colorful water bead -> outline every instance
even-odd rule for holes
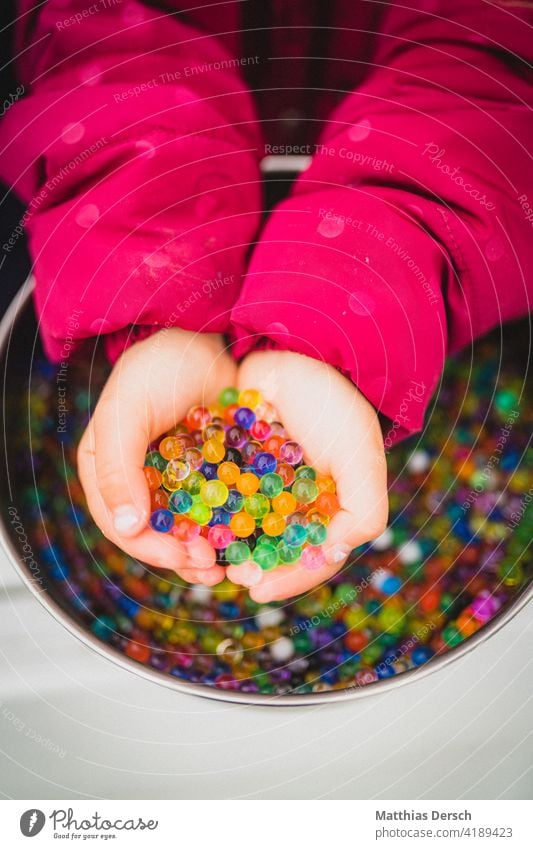
[[[174,526],[174,515],[170,510],[164,509],[158,509],[151,514],[150,519],[150,524],[153,529],[159,532],[167,533],[173,530]]]
[[[200,496],[204,504],[212,508],[217,507],[221,507],[227,500],[229,493],[228,487],[220,480],[212,479],[214,480],[209,480],[202,484],[200,488]]]
[[[272,407],[256,389],[238,391],[227,387],[220,395],[216,405],[192,407],[184,419],[159,440],[157,452],[149,451],[146,457],[145,474],[151,497],[153,511],[162,509],[184,517],[205,529],[204,534],[219,554],[219,559],[223,564],[225,549],[237,539],[247,539],[251,553],[262,544],[267,546],[258,556],[261,568],[269,569],[281,562],[296,562],[297,556],[307,547],[319,548],[326,539],[326,526],[337,505],[334,482],[326,476],[318,476],[314,467],[304,464],[302,446],[288,438]],[[309,565],[319,561],[320,553],[312,552],[305,557]],[[310,537],[307,530],[308,523],[312,525]]]
[[[187,492],[183,490],[177,490],[172,492],[169,498],[168,504],[171,511],[177,514],[183,514],[188,512],[192,506],[193,502],[192,496]]]
[[[528,543],[533,534],[533,517],[528,494],[532,481],[523,477],[533,458],[529,444],[533,406],[524,403],[492,475],[489,489],[473,494],[469,479],[463,483],[456,472],[464,465],[463,447],[473,452],[473,470],[483,469],[493,454],[509,409],[521,395],[521,382],[501,366],[501,348],[497,345],[471,360],[469,355],[450,364],[423,438],[397,446],[389,453],[391,513],[390,528],[375,541],[353,553],[343,571],[321,587],[280,605],[257,606],[246,591],[225,581],[215,588],[187,586],[173,573],[145,567],[116,548],[98,532],[87,513],[75,471],[76,444],[86,424],[87,401],[83,392],[73,392],[72,442],[65,447],[55,439],[55,369],[41,364],[30,393],[32,446],[36,459],[37,487],[24,462],[27,452],[21,427],[20,472],[20,503],[28,518],[28,528],[48,579],[65,608],[110,649],[165,675],[211,687],[258,693],[288,695],[363,686],[430,662],[482,629],[520,591],[533,563]],[[318,569],[324,552],[313,544],[315,532],[320,541],[330,517],[299,501],[286,517],[271,508],[250,537],[230,541],[221,562],[271,569],[273,545],[282,563],[297,556],[304,569]],[[226,408],[229,403],[254,409],[259,419],[276,424],[276,413],[241,400],[235,389],[225,405],[209,406],[210,421],[190,433],[183,423],[172,429],[167,436],[190,436],[184,456],[192,471],[177,490],[154,489],[150,499],[157,509],[197,495],[205,478],[188,458],[187,451],[198,450],[207,426],[234,423]],[[175,538],[189,542],[201,533],[222,546],[227,537],[231,504],[244,513],[244,496],[229,483],[227,504],[212,509],[212,523],[201,527],[185,514],[172,511]],[[277,456],[276,471],[284,481],[283,497],[296,479],[306,478],[263,443],[259,448]],[[286,527],[304,524],[308,539],[300,551],[279,540]],[[405,467],[414,450],[424,451],[430,459],[421,484],[419,467]],[[152,445],[144,464],[163,473],[168,463]],[[226,446],[225,460],[248,472],[240,451]],[[492,376],[497,376],[497,392],[509,390],[514,398],[495,407]],[[74,388],[90,378],[72,361],[70,379]],[[91,370],[91,395],[96,395],[107,373]],[[334,481],[317,474],[318,493],[335,492]],[[247,442],[263,442],[250,428]],[[460,420],[450,440],[450,423]],[[46,535],[41,530],[41,510],[46,522]],[[466,395],[470,411],[463,415]],[[285,481],[288,466],[294,477]]]

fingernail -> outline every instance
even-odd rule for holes
[[[346,560],[350,552],[350,548],[348,546],[341,544],[337,544],[332,547],[327,554],[326,558],[330,563],[339,564]]]
[[[126,533],[134,528],[139,522],[141,517],[139,511],[132,505],[122,505],[114,509],[113,516],[113,525],[117,533]]]
[[[232,574],[236,574],[238,577],[238,582],[244,586],[249,588],[258,585],[262,578],[262,570],[257,564],[252,561],[248,561],[241,564],[234,570],[232,570]]]

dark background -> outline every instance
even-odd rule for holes
[[[25,238],[21,238],[9,253],[4,253],[1,246],[11,234],[24,212],[24,207],[9,190],[7,186],[0,182],[0,264],[0,316],[4,313],[15,293],[25,280],[30,270],[30,263]],[[0,104],[16,89],[18,85],[12,61],[12,23],[15,17],[14,0],[0,0]]]

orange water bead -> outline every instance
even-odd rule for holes
[[[142,579],[128,574],[124,579],[122,585],[124,591],[126,595],[130,595],[139,600],[143,600],[149,596],[151,592],[150,586]]]
[[[431,613],[439,608],[441,597],[441,592],[437,590],[427,590],[419,600],[418,603],[419,608],[426,613]]]
[[[347,649],[355,653],[361,652],[367,646],[369,641],[367,636],[363,632],[356,630],[351,630],[344,635],[344,643]]]
[[[282,492],[272,499],[272,507],[275,512],[283,516],[293,513],[296,508],[297,504],[296,498],[289,492]]]
[[[279,435],[271,435],[263,444],[263,451],[273,454],[277,459],[280,455],[280,450],[282,445],[287,441],[286,438]]]
[[[463,636],[468,637],[475,633],[482,625],[474,619],[470,608],[467,608],[461,612],[457,618],[455,623],[458,630]]]
[[[223,412],[223,416],[224,420],[227,424],[231,425],[235,424],[234,417],[236,411],[241,407],[237,404],[231,404],[224,408]]]
[[[150,466],[145,466],[143,470],[149,490],[156,491],[161,486],[162,476],[161,472],[154,467]]]
[[[169,497],[166,491],[161,490],[157,490],[150,493],[151,505],[151,510],[152,512],[159,509],[164,509],[168,508]]]
[[[131,658],[141,663],[145,664],[149,661],[151,653],[150,647],[141,643],[131,641],[126,644],[125,653]]]
[[[269,536],[280,536],[286,528],[286,521],[281,513],[271,512],[264,516],[262,523],[262,528],[265,534]]]
[[[239,537],[248,537],[255,531],[256,525],[254,518],[247,513],[243,512],[239,512],[232,516],[230,522],[230,529]]]
[[[249,649],[256,650],[262,648],[265,644],[265,639],[261,633],[252,631],[247,631],[243,636],[241,640],[242,645],[244,649]]]
[[[240,479],[240,469],[235,462],[225,461],[227,462],[222,462],[218,468],[217,473],[219,480],[229,486],[234,484]]]
[[[218,403],[210,404],[208,408],[213,420],[220,419],[219,424],[224,418],[224,407]]]
[[[336,486],[335,482],[332,477],[328,476],[322,476],[318,475],[315,481],[318,488],[319,493],[325,492],[336,493]]]
[[[325,525],[328,525],[330,521],[330,517],[321,512],[313,507],[307,511],[306,516],[306,523],[315,522],[319,522]]]
[[[181,458],[185,451],[185,447],[182,440],[179,436],[168,436],[163,438],[159,444],[158,450],[162,457],[168,461],[168,460]]]
[[[331,517],[337,513],[340,507],[338,498],[335,494],[325,490],[324,492],[320,493],[314,504],[316,510],[325,515]]]
[[[204,406],[198,405],[192,407],[187,414],[185,421],[188,428],[192,431],[197,429],[201,430],[208,425],[212,418],[212,416],[208,408]]]
[[[259,488],[259,478],[251,472],[242,473],[236,482],[236,487],[239,492],[245,496],[255,494]]]
[[[294,468],[290,465],[286,463],[278,463],[276,470],[276,473],[280,475],[283,481],[284,487],[291,486],[295,479],[295,472]]]

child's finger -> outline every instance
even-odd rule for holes
[[[96,464],[94,452],[90,447],[93,443],[90,433],[86,432],[80,444],[78,452],[78,471],[90,512],[95,522],[105,536],[129,555],[155,567],[177,571],[187,565],[187,556],[184,545],[171,534],[162,534],[146,528],[133,538],[121,535],[113,526],[109,513],[102,498],[96,473]]]
[[[145,412],[141,401],[130,397],[125,402],[123,394],[109,392],[103,395],[97,406],[89,429],[93,436],[97,485],[105,508],[109,513],[115,531],[122,537],[133,537],[144,528],[148,520],[150,507],[150,496],[143,470],[145,452],[150,436],[147,430]]]
[[[340,563],[326,563],[320,569],[311,571],[306,569],[299,563],[293,565],[279,566],[271,571],[264,573],[260,582],[250,587],[250,596],[256,603],[267,603],[273,601],[284,600],[308,591],[333,577],[339,570]],[[238,583],[238,577],[230,579]]]
[[[216,562],[216,551],[208,542],[204,537],[199,536],[194,541],[185,544],[188,557],[188,564],[187,568],[203,570],[213,568]]]
[[[207,569],[180,569],[179,574],[182,579],[191,584],[202,584],[208,586],[214,586],[220,583],[224,580],[225,574],[223,567],[217,566]]]

